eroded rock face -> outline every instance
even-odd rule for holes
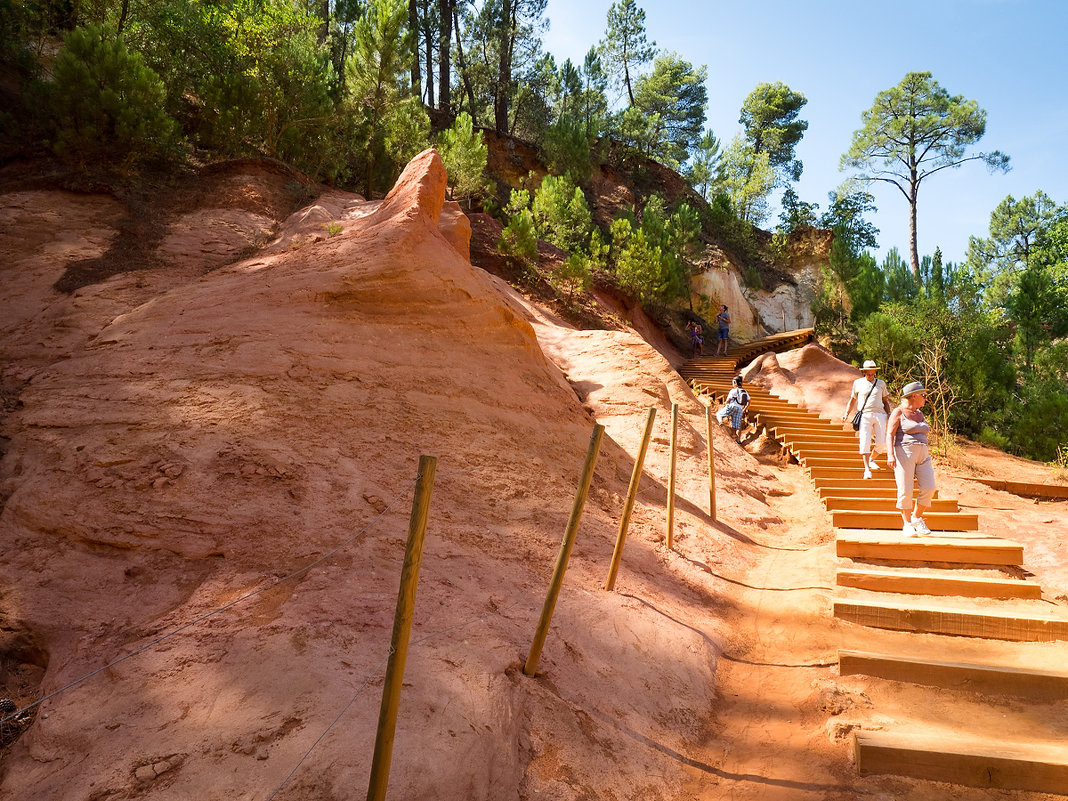
[[[444,205],[445,173],[435,152],[415,158],[391,193],[378,204],[330,192],[283,223],[271,243],[246,260],[186,279],[134,306],[132,277],[118,276],[77,296],[96,310],[82,317],[84,346],[35,365],[5,426],[10,443],[1,468],[7,502],[0,517],[2,616],[42,694],[48,694],[129,653],[145,650],[43,703],[37,720],[5,757],[0,796],[33,801],[114,797],[163,799],[268,797],[352,698],[343,728],[320,744],[311,767],[291,780],[291,797],[348,798],[367,775],[418,457],[439,457],[413,639],[423,643],[410,654],[390,788],[397,797],[455,799],[517,797],[532,765],[546,782],[552,765],[540,761],[572,714],[555,691],[603,713],[641,720],[650,737],[669,736],[677,704],[705,710],[717,659],[715,641],[693,627],[664,628],[657,608],[629,610],[626,635],[612,620],[622,607],[614,595],[564,602],[553,621],[562,643],[542,658],[547,671],[561,665],[552,693],[519,674],[592,428],[590,413],[536,340],[533,329],[492,281],[463,257],[463,222]],[[632,456],[607,438],[569,577],[597,587],[614,539],[619,496],[626,491]],[[670,654],[671,697],[613,690],[589,679],[588,660],[618,665],[636,689],[664,680],[664,664],[645,656],[650,648]],[[653,525],[632,540],[628,580],[640,584],[661,573]],[[596,739],[575,731],[569,758],[594,766],[593,741],[630,749],[627,734],[607,724]],[[627,760],[631,771],[681,784],[683,767],[645,749]],[[632,781],[607,763],[581,784],[622,788]],[[697,718],[682,739],[701,737],[709,723]],[[103,300],[115,286],[127,287],[122,304]],[[0,646],[11,657],[17,646],[8,637]],[[711,596],[691,590],[703,610]],[[689,481],[700,489],[700,460]],[[561,783],[559,798],[576,796]]]

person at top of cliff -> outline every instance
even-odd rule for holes
[[[726,305],[721,305],[721,311],[716,315],[718,343],[717,341],[717,355],[727,356],[727,352],[729,333],[729,329],[731,318]]]
[[[859,433],[859,451],[864,463],[864,479],[872,479],[872,471],[880,469],[874,460],[874,452],[882,449],[886,434],[887,417],[891,411],[888,390],[884,381],[876,378],[877,364],[872,360],[866,360],[862,367],[863,376],[853,382],[850,398],[841,420],[847,420],[852,416],[854,409],[861,414]]]
[[[927,439],[930,428],[921,410],[927,398],[927,392],[921,382],[912,382],[903,387],[901,404],[891,412],[886,433],[887,464],[894,469],[897,489],[897,505],[903,521],[902,534],[907,537],[932,533],[923,515],[930,507],[936,486],[932,460]],[[914,481],[919,490],[913,506],[912,497]]]
[[[686,329],[690,336],[693,357],[701,355],[703,343],[702,334],[702,327],[694,319],[687,323]]]

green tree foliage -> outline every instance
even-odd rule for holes
[[[685,177],[692,187],[707,201],[710,197],[713,189],[722,179],[720,164],[720,141],[709,128],[704,134],[693,149],[689,165],[685,172]]]
[[[1056,204],[1040,189],[1034,195],[1017,200],[1010,194],[991,212],[988,237],[970,237],[967,258],[967,262],[986,289],[988,303],[1003,304],[1018,278],[1032,264],[1032,255],[1043,248],[1049,232],[1057,219],[1059,211]]]
[[[476,124],[492,126],[499,135],[524,135],[531,138],[541,130],[536,126],[517,126],[517,120],[524,120],[524,108],[528,111],[531,104],[540,105],[546,103],[545,93],[548,62],[544,61],[540,36],[548,24],[543,17],[547,0],[487,0],[479,5],[467,5],[464,12],[461,42],[457,49],[457,60],[471,106],[470,113]]]
[[[593,226],[592,216],[583,193],[568,177],[556,177],[548,174],[543,180],[534,197],[531,210],[537,233],[543,239],[570,253],[586,249]]]
[[[780,201],[781,208],[779,230],[787,234],[802,226],[816,227],[819,223],[818,205],[802,201],[792,187],[787,186]]]
[[[461,112],[457,117],[452,127],[442,132],[439,147],[439,151],[448,175],[448,183],[452,197],[467,200],[469,209],[471,198],[486,195],[489,190],[489,184],[485,176],[488,154],[488,150],[481,133],[474,130],[471,118],[466,112]]]
[[[858,169],[861,180],[886,182],[896,187],[908,201],[910,229],[910,264],[914,275],[919,272],[916,219],[919,187],[926,178],[944,169],[958,167],[967,161],[981,160],[992,170],[1007,170],[1009,157],[997,151],[986,153],[969,153],[969,148],[984,136],[986,125],[986,112],[973,100],[951,95],[934,80],[930,72],[909,72],[897,86],[878,93],[872,106],[862,114],[862,127],[854,132],[850,147],[841,160],[841,167]]]
[[[647,155],[676,169],[688,159],[690,151],[696,147],[702,135],[707,104],[707,92],[704,85],[708,70],[703,66],[696,69],[673,52],[656,57],[652,74],[639,78],[631,104],[651,121],[646,148]]]
[[[854,257],[856,262],[855,274],[849,288],[851,304],[850,317],[852,323],[857,326],[870,315],[876,312],[881,305],[885,290],[885,278],[874,257],[867,251]]]
[[[537,242],[536,228],[530,208],[530,196],[526,190],[513,189],[505,211],[508,221],[498,242],[498,252],[505,256],[514,265],[520,267],[527,279],[531,280],[536,276]]]
[[[883,260],[882,269],[886,283],[886,299],[892,303],[897,303],[911,300],[917,297],[919,288],[918,279],[911,271],[896,247],[889,250]]]
[[[568,304],[572,304],[575,291],[587,291],[592,284],[592,267],[593,263],[590,256],[581,252],[571,253],[565,262],[554,270],[550,277],[550,282],[559,291],[566,291]]]
[[[723,188],[739,218],[754,225],[762,224],[768,213],[768,198],[775,185],[776,177],[767,151],[758,153],[747,143],[741,135],[737,135],[728,147],[722,158]]]
[[[827,209],[819,219],[819,227],[834,229],[839,237],[845,238],[849,246],[857,254],[863,250],[876,248],[879,229],[865,219],[865,215],[877,211],[873,197],[870,193],[848,182],[828,193],[829,203]]]
[[[618,86],[625,88],[630,106],[635,104],[635,96],[633,86],[639,76],[641,67],[648,63],[656,53],[656,43],[647,41],[645,26],[645,12],[637,6],[635,0],[622,0],[612,3],[607,14],[607,26],[605,36],[599,45],[605,69]]]
[[[743,103],[739,120],[743,126],[745,139],[755,154],[767,153],[771,167],[783,183],[799,180],[803,169],[802,162],[795,158],[795,149],[808,127],[807,121],[799,119],[799,112],[808,103],[804,94],[791,90],[784,82],[759,83]]]
[[[572,116],[563,116],[546,129],[543,138],[543,147],[546,166],[550,173],[557,175],[569,175],[582,185],[587,184],[592,174],[591,149],[582,122]]]
[[[592,142],[600,137],[607,127],[608,113],[608,103],[606,93],[608,80],[599,54],[596,48],[591,48],[586,55],[580,73],[580,77],[582,85],[580,118],[583,122],[587,139]]]
[[[430,123],[419,99],[409,94],[406,78],[415,37],[407,27],[408,9],[404,0],[372,0],[356,27],[354,52],[346,65],[348,79],[350,111],[361,123],[361,139],[365,144],[364,193],[370,198],[375,189],[395,177],[398,162],[404,163],[419,150],[420,142],[426,143]]]
[[[144,62],[140,54],[131,52],[121,37],[107,37],[100,25],[72,30],[54,64],[54,81],[49,89],[53,127],[52,147],[60,157],[84,163],[100,159],[129,164],[163,155],[176,144],[177,126],[165,110],[166,93],[162,81]]]

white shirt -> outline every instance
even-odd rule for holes
[[[851,397],[856,399],[858,410],[866,414],[876,414],[885,415],[884,397],[888,400],[888,392],[885,382],[877,378],[875,382],[875,387],[872,391],[872,383],[868,381],[866,377],[862,377],[855,380],[853,384]],[[868,402],[863,409],[859,407],[866,397]]]

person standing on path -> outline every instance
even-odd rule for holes
[[[923,515],[930,508],[936,484],[927,436],[930,429],[920,408],[926,402],[927,393],[921,382],[912,382],[903,387],[901,404],[891,413],[887,428],[886,441],[888,465],[894,469],[897,488],[897,506],[903,519],[902,534],[907,537],[932,533]],[[914,479],[919,491],[910,515]]]
[[[873,360],[866,360],[862,365],[863,377],[854,380],[848,405],[842,417],[842,421],[849,420],[855,409],[861,413],[859,432],[859,451],[864,463],[864,479],[871,479],[873,470],[880,469],[874,460],[873,449],[877,451],[881,448],[886,437],[887,416],[891,411],[888,390],[884,381],[876,378],[877,366]]]
[[[716,355],[721,355],[726,356],[728,344],[729,330],[731,319],[726,305],[722,305],[721,310],[716,316],[718,338]]]

